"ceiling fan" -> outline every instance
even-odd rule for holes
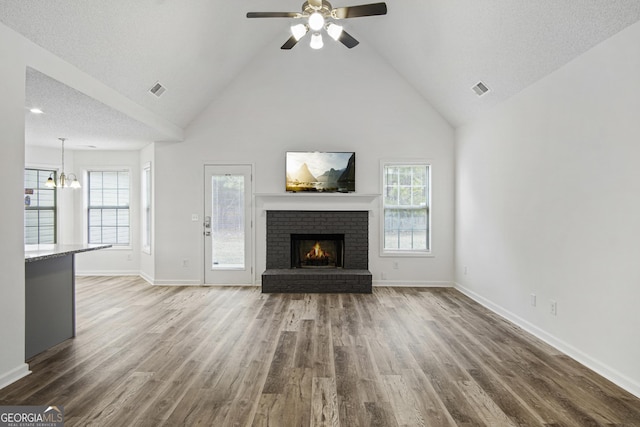
[[[332,21],[349,18],[383,15],[387,14],[387,6],[384,2],[345,7],[333,8],[327,0],[307,0],[302,5],[302,12],[247,12],[247,18],[286,18],[303,19],[307,22],[291,26],[292,36],[280,48],[289,50],[294,47],[300,39],[310,31],[312,32],[310,46],[314,49],[320,49],[323,45],[321,30],[325,30],[329,36],[343,44],[348,48],[352,48],[359,44],[357,40]]]

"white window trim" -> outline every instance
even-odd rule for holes
[[[87,244],[89,239],[88,228],[89,191],[89,172],[109,172],[126,171],[129,173],[130,187],[129,204],[130,216],[129,239],[129,245],[113,245],[109,248],[102,249],[105,251],[131,251],[133,248],[133,241],[132,236],[133,226],[131,222],[132,204],[131,192],[133,179],[132,176],[132,168],[129,166],[116,167],[118,166],[109,166],[107,167],[93,167],[83,170],[83,178],[86,185],[83,185],[83,236],[83,241]]]
[[[433,208],[432,203],[432,195],[433,187],[432,183],[433,167],[433,162],[429,159],[412,159],[408,160],[398,159],[386,159],[380,161],[379,177],[380,177],[380,199],[379,244],[379,256],[382,257],[430,258],[435,257],[432,245],[432,232],[433,228],[432,217]],[[417,250],[413,249],[409,250],[387,249],[384,248],[385,218],[385,206],[384,202],[385,196],[385,166],[400,166],[402,165],[423,165],[428,166],[428,246],[428,250]]]

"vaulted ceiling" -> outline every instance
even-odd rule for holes
[[[246,19],[248,11],[300,11],[302,0],[189,0],[110,0],[0,0],[0,22],[145,108],[182,128],[186,127],[246,67],[257,66],[253,59],[264,50],[277,57],[296,53],[279,49],[289,35],[290,18]],[[341,22],[349,33],[367,46],[370,53],[389,63],[409,84],[454,126],[458,126],[520,91],[626,27],[640,20],[640,0],[387,0],[388,15],[349,19]],[[27,118],[27,143],[40,144],[57,138],[61,123],[84,140],[84,144],[101,148],[136,149],[161,137],[156,130],[106,106],[77,91],[35,71],[27,73],[27,102],[31,105],[47,105],[47,118]],[[481,80],[491,91],[479,98],[471,88]],[[158,80],[167,90],[159,99],[148,91]],[[368,1],[334,0],[333,7],[362,4]],[[88,116],[104,126],[86,126]],[[306,42],[300,42],[294,49],[310,49]],[[352,52],[342,45],[342,56]],[[322,49],[312,54],[324,55]]]

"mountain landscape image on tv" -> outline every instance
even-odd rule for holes
[[[355,192],[355,152],[286,152],[286,192]]]

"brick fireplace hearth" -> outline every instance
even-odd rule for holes
[[[368,252],[369,248],[368,235],[369,211],[299,211],[289,210],[283,211],[269,210],[266,216],[266,270],[262,276],[262,292],[267,293],[277,292],[324,293],[372,293],[372,275],[368,268]],[[330,236],[344,236],[341,266],[333,268],[320,267],[294,268],[292,261],[292,237],[297,235],[314,235],[321,239],[323,235]]]

